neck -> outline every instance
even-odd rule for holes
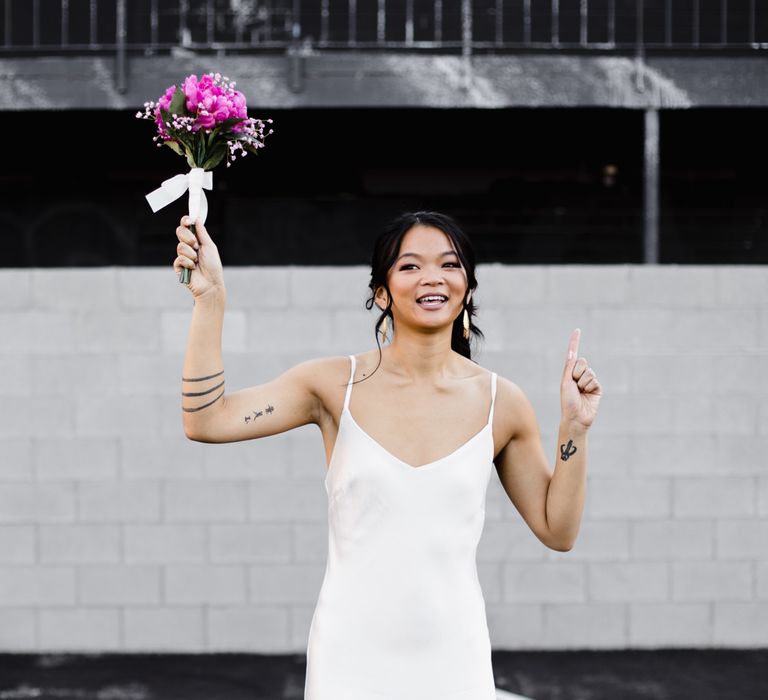
[[[456,355],[451,347],[451,326],[434,333],[419,333],[407,328],[401,328],[396,332],[390,345],[382,351],[382,366],[393,373],[415,380],[428,380],[452,374],[451,369],[456,365]]]

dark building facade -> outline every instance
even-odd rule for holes
[[[248,99],[250,115],[274,120],[274,131],[260,155],[215,171],[208,224],[219,242],[225,264],[367,264],[371,241],[384,221],[404,209],[435,208],[456,216],[475,240],[480,261],[512,263],[766,263],[766,126],[768,114],[768,7],[753,0],[432,0],[160,1],[4,0],[0,14],[0,116],[5,137],[22,144],[0,168],[3,196],[0,218],[9,242],[2,266],[166,265],[175,257],[173,230],[186,205],[183,198],[153,215],[143,196],[186,166],[181,158],[154,145],[152,125],[135,119],[135,111],[189,74],[219,71],[234,79]]]

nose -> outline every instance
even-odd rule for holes
[[[435,268],[430,266],[424,268],[424,273],[422,279],[422,284],[434,285],[443,283],[444,279],[442,268]]]
[[[422,281],[422,286],[430,288],[434,288],[441,289],[444,285],[443,280],[435,276],[426,276]]]

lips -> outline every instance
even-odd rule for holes
[[[440,294],[427,294],[417,298],[417,303],[426,308],[434,308],[442,306],[447,300],[447,296]]]

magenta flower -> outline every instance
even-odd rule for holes
[[[154,114],[155,121],[158,127],[158,131],[164,141],[170,139],[171,137],[165,127],[161,114],[161,110],[168,110],[176,90],[176,85],[171,85],[166,91],[164,95],[159,98]]]
[[[197,124],[198,128],[211,129],[215,126],[216,122],[214,115],[209,113],[204,108],[200,110],[197,119]]]
[[[160,145],[167,145],[180,155],[185,155],[190,166],[211,169],[227,156],[227,167],[236,160],[237,152],[244,156],[248,151],[255,154],[264,146],[264,138],[273,131],[265,132],[265,121],[248,117],[246,99],[242,92],[234,89],[235,83],[218,73],[207,73],[199,77],[193,74],[186,77],[179,88],[175,85],[170,86],[156,102],[145,102],[145,112],[136,113],[138,118],[153,119],[157,126],[157,135],[154,140]]]
[[[182,87],[186,97],[186,107],[188,112],[193,113],[197,112],[198,100],[198,83],[196,75],[190,75],[185,80]]]

